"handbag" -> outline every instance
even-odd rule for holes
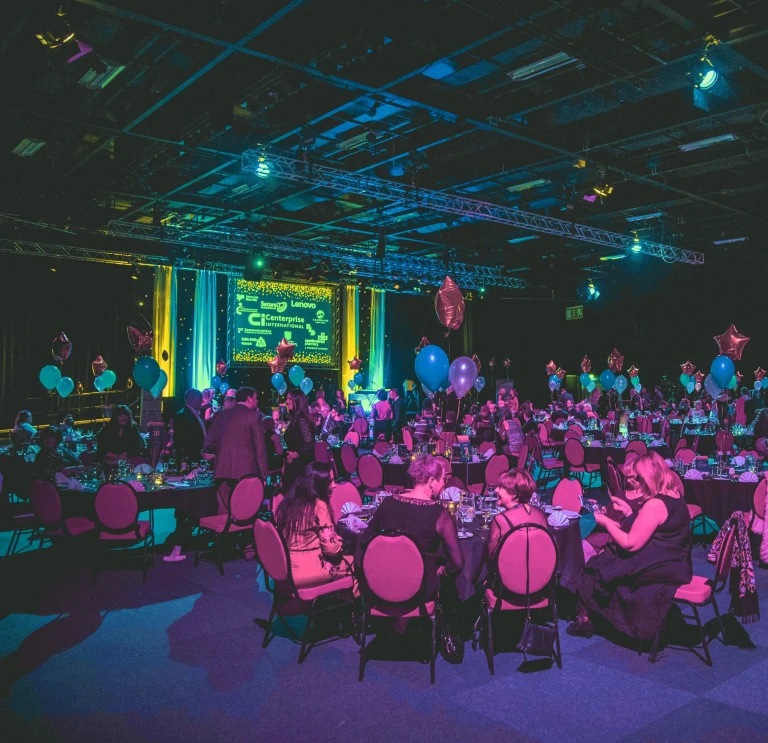
[[[450,627],[444,624],[444,630],[442,634],[441,653],[444,659],[451,664],[457,665],[463,663],[465,648],[465,642],[457,635],[451,633]]]

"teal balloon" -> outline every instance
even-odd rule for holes
[[[550,389],[555,389],[560,387],[561,381],[559,377],[555,374],[550,376],[548,381]]]
[[[274,373],[271,378],[271,382],[274,388],[279,391],[280,387],[285,384],[285,380],[283,374],[279,373]]]
[[[615,377],[614,387],[621,395],[625,391],[628,385],[628,381],[624,375],[619,375]]]
[[[115,372],[111,370],[107,369],[100,376],[105,390],[113,387],[117,380]]]
[[[689,375],[685,374],[681,374],[679,380],[681,384],[683,387],[687,387],[688,384],[690,380],[691,379]]]
[[[354,390],[355,386],[355,384],[354,380],[349,380],[348,382],[348,386],[350,390]]]
[[[419,380],[431,390],[438,390],[442,382],[447,379],[450,367],[448,356],[440,347],[434,345],[430,345],[425,347],[417,354],[415,362],[415,371]]]
[[[728,388],[732,390],[736,389],[738,386],[738,381],[735,375],[734,376],[729,383]]]
[[[139,359],[135,364],[133,371],[133,378],[137,385],[142,389],[150,391],[157,382],[160,377],[161,370],[156,360],[151,357],[147,356]]]
[[[630,378],[630,381],[633,386],[637,386],[639,383],[640,382],[639,377],[635,376],[634,376]]]
[[[362,386],[362,385],[364,381],[364,377],[362,373],[358,372],[354,375],[354,382],[356,386]]]
[[[72,379],[68,377],[62,377],[56,385],[56,389],[59,395],[63,398],[65,398],[74,391],[75,387],[74,383]]]
[[[311,391],[313,387],[313,382],[309,377],[305,377],[299,382],[299,387],[305,395]]]
[[[298,365],[293,365],[288,373],[289,381],[296,386],[300,386],[300,383],[305,377],[304,371],[302,367]]]
[[[216,391],[220,391],[220,389],[222,381],[220,377],[218,376],[214,376],[211,380],[210,386]]]
[[[287,392],[288,386],[286,382],[284,381],[281,386],[277,390],[279,395],[283,396]]]
[[[475,381],[474,386],[474,387],[478,393],[479,392],[484,388],[486,383],[484,377],[480,376],[479,375]]]
[[[591,393],[592,392],[593,392],[596,386],[596,384],[593,379],[592,381],[590,378],[590,382],[586,386],[587,391]]]
[[[613,388],[615,384],[616,378],[613,372],[606,368],[600,375],[600,382],[605,390],[609,390]]]
[[[155,399],[159,397],[166,386],[168,382],[168,378],[166,372],[160,368],[158,379],[149,391]]]
[[[103,374],[94,379],[94,385],[95,389],[99,392],[103,392],[105,388],[103,377]]]
[[[735,369],[733,361],[727,356],[722,355],[715,358],[712,363],[710,370],[711,375],[718,386],[723,389],[727,386],[731,379],[735,374]]]
[[[634,388],[636,392],[640,393],[642,389],[642,385],[639,383],[635,385]]]
[[[588,373],[584,372],[580,375],[580,382],[582,386],[586,388],[589,384],[591,380],[590,376]]]
[[[759,390],[762,388],[762,381],[760,380],[756,380],[754,384],[754,389]]]
[[[764,377],[762,381],[762,388],[764,389],[768,388],[768,377]]]
[[[39,380],[44,387],[48,390],[54,390],[62,377],[61,373],[58,367],[51,365],[47,365],[42,368],[39,374]]]
[[[690,380],[686,387],[687,392],[689,393],[693,393],[695,389],[695,382],[691,381]]]

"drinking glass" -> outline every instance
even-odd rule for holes
[[[463,495],[461,502],[460,513],[464,523],[473,523],[475,516],[475,504],[473,495]]]
[[[492,514],[491,512],[492,506],[492,502],[490,498],[485,497],[481,499],[481,515],[484,521],[484,525],[479,529],[482,531],[488,531],[490,522],[492,518]]]

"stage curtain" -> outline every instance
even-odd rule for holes
[[[369,382],[369,389],[378,389],[384,387],[385,337],[385,300],[386,294],[384,290],[376,289],[371,289],[371,314],[370,337]]]
[[[192,386],[196,389],[201,390],[210,386],[210,382],[215,373],[216,355],[216,326],[217,312],[216,289],[216,273],[208,270],[197,270],[194,300],[192,370]]]
[[[172,267],[164,266],[159,266],[155,268],[153,321],[154,337],[152,356],[166,373],[168,378],[168,383],[162,394],[163,398],[175,396],[175,364],[177,308],[176,273]],[[164,350],[168,355],[168,361],[163,360]]]
[[[360,304],[359,289],[357,285],[347,285],[343,294],[342,315],[341,346],[340,377],[340,385],[346,395],[349,391],[347,383],[354,374],[349,368],[348,361],[358,356],[359,352],[359,308]]]

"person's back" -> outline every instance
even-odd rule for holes
[[[232,408],[220,411],[214,417],[205,442],[207,447],[215,446],[216,459],[214,476],[217,478],[238,479],[246,475],[255,474],[262,477],[266,476],[266,448],[261,417],[259,410],[253,410],[242,404],[236,404]]]

